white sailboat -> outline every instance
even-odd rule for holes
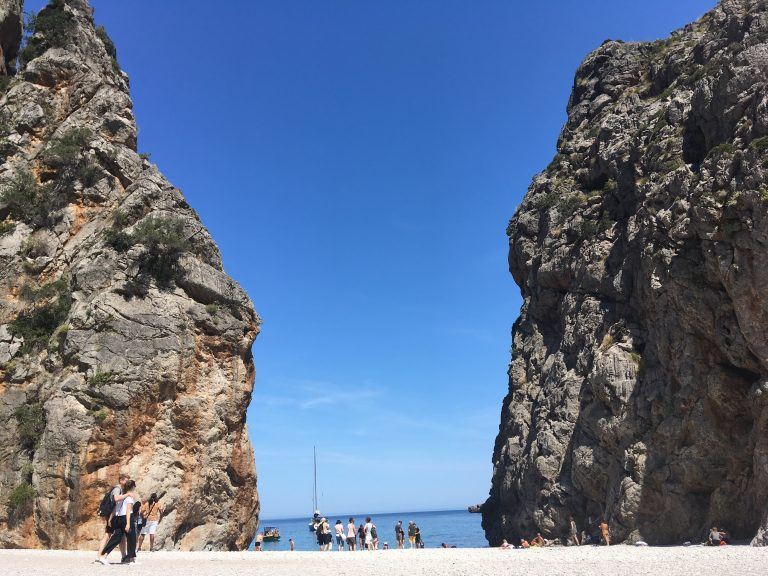
[[[317,498],[317,468],[316,447],[313,445],[313,470],[314,474],[313,485],[313,509],[314,511],[312,520],[309,523],[309,531],[314,532],[321,518]]]

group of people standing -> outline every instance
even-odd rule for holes
[[[323,517],[316,520],[314,526],[316,538],[321,551],[329,551],[333,549],[333,542],[334,538],[339,551],[344,550],[345,546],[349,551],[362,550],[378,550],[380,546],[380,540],[377,527],[370,516],[365,518],[365,523],[356,524],[355,519],[350,517],[345,527],[341,520],[337,520],[334,526],[333,533],[327,518]],[[407,529],[409,548],[424,548],[423,542],[419,528],[414,522],[410,521]],[[395,540],[398,548],[402,550],[405,546],[405,532],[402,521],[398,521],[395,527]],[[389,549],[389,543],[384,541],[382,549]]]
[[[105,532],[100,543],[96,562],[107,565],[107,557],[118,545],[121,552],[121,563],[136,563],[137,550],[141,549],[145,536],[149,535],[151,552],[154,547],[157,528],[164,514],[164,509],[156,493],[152,493],[146,502],[142,502],[136,494],[136,482],[124,473],[119,475],[118,484],[107,493],[102,500],[97,514],[105,520]]]

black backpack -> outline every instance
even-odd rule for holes
[[[146,519],[142,517],[140,513],[141,507],[141,502],[137,501],[133,504],[132,513],[132,518],[135,522],[137,530],[141,530],[146,524]]]
[[[109,517],[112,513],[115,507],[115,501],[112,493],[113,489],[111,488],[104,496],[98,508],[98,516],[105,518]]]

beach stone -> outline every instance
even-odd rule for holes
[[[137,134],[127,78],[108,51],[103,31],[96,31],[90,5],[84,0],[67,0],[56,5],[71,26],[63,46],[48,47],[20,69],[0,102],[2,155],[0,187],[4,188],[25,171],[36,176],[36,183],[62,187],[44,217],[29,219],[0,204],[0,319],[0,451],[0,547],[95,549],[104,531],[104,521],[95,514],[102,497],[123,471],[132,475],[142,498],[158,492],[168,514],[158,528],[157,545],[163,549],[204,550],[238,550],[246,548],[255,536],[259,510],[254,459],[245,420],[255,377],[251,348],[261,323],[246,292],[224,272],[218,247],[184,197],[136,148]],[[121,247],[108,239],[111,233],[131,234],[158,217],[175,223],[185,245],[177,258],[169,256],[169,275],[156,274],[148,241]],[[17,54],[21,33],[6,35],[6,29],[18,29],[22,3],[0,0],[0,37],[6,65]],[[73,153],[50,151],[63,135],[74,133],[85,139]],[[50,317],[42,334],[24,329],[25,322],[42,310]],[[12,505],[11,494],[28,486],[33,490],[26,501]]]
[[[555,159],[533,182],[508,227],[510,271],[522,291],[523,307],[514,327],[509,385],[493,455],[492,488],[483,509],[483,525],[491,545],[540,532],[549,539],[568,535],[568,517],[596,537],[601,517],[608,521],[613,541],[675,544],[704,541],[711,525],[726,530],[732,539],[768,544],[768,195],[768,3],[756,0],[722,0],[715,9],[661,41],[648,43],[608,41],[588,55],[577,71]]]

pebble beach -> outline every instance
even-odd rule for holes
[[[622,545],[607,548],[594,546],[503,551],[499,549],[451,549],[395,550],[368,552],[160,552],[139,554],[139,564],[131,566],[93,564],[94,552],[81,551],[0,550],[0,574],[17,576],[82,576],[112,574],[123,574],[161,576],[189,575],[212,576],[244,576],[248,575],[293,576],[308,574],[315,576],[357,576],[361,575],[412,576],[452,575],[471,576],[556,576],[641,575],[690,576],[765,575],[768,571],[768,548],[741,546],[710,548],[701,546],[640,548]],[[120,560],[115,553],[113,561]]]

